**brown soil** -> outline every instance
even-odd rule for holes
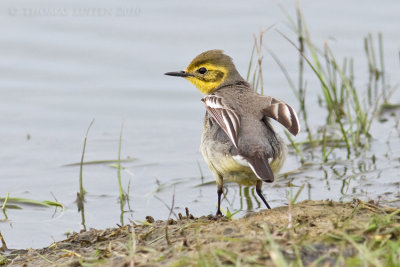
[[[216,219],[211,217],[194,218],[190,215],[182,217],[178,220],[160,221],[153,222],[152,218],[148,216],[148,225],[129,225],[118,228],[99,230],[92,229],[88,231],[74,234],[65,240],[57,242],[46,248],[12,251],[6,257],[5,264],[11,266],[171,266],[187,266],[200,265],[202,257],[217,256],[223,264],[230,264],[240,257],[242,266],[257,265],[272,266],[272,260],[277,256],[272,248],[274,243],[279,245],[279,250],[286,260],[296,260],[296,250],[305,264],[315,261],[322,255],[327,255],[323,263],[327,266],[334,264],[333,259],[328,256],[339,253],[339,246],[329,242],[329,238],[339,230],[350,233],[367,224],[373,215],[384,211],[375,205],[356,200],[350,203],[340,203],[329,201],[304,201],[291,208],[281,207],[250,214],[241,219],[229,220],[225,218]],[[344,255],[353,253],[350,248]]]

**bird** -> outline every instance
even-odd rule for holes
[[[183,77],[193,84],[204,95],[201,100],[205,107],[206,111],[200,145],[200,150],[206,162],[216,181],[218,202],[216,216],[223,216],[221,210],[221,196],[223,192],[224,181],[232,181],[242,185],[251,186],[256,186],[256,192],[267,208],[271,209],[262,192],[262,182],[272,183],[281,168],[286,158],[287,148],[282,138],[275,132],[270,120],[271,118],[283,125],[294,137],[300,132],[300,126],[296,112],[291,106],[280,100],[272,97],[259,94],[253,88],[239,73],[234,64],[232,58],[219,49],[205,51],[195,57],[190,63],[185,70],[164,73],[169,76]]]

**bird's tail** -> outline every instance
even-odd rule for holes
[[[273,182],[274,180],[274,175],[270,166],[268,162],[268,159],[264,159],[260,157],[256,156],[252,157],[246,157],[246,161],[247,160],[249,165],[252,170],[256,175],[258,178],[265,182]]]

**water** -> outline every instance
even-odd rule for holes
[[[143,220],[147,214],[164,220],[170,212],[154,195],[170,205],[175,194],[175,212],[183,212],[186,205],[195,216],[214,213],[216,209],[216,185],[199,186],[202,182],[200,168],[204,175],[204,183],[213,180],[198,150],[204,110],[199,94],[193,86],[181,79],[164,76],[164,72],[182,70],[196,54],[209,49],[221,48],[233,57],[240,72],[245,76],[253,42],[253,33],[271,25],[293,38],[294,36],[285,24],[286,18],[274,1],[254,1],[251,5],[238,1],[205,1],[188,4],[178,1],[58,1],[6,1],[0,4],[0,95],[0,196],[22,197],[38,200],[57,200],[65,205],[65,211],[21,205],[21,210],[7,209],[8,221],[0,221],[0,230],[10,248],[42,247],[63,238],[65,232],[82,230],[81,219],[75,201],[78,190],[79,166],[64,166],[80,161],[84,135],[89,124],[94,117],[95,123],[89,133],[85,161],[117,159],[121,124],[124,120],[122,158],[130,157],[135,160],[123,164],[123,185],[126,191],[130,184],[130,204],[133,212],[124,214],[124,219]],[[304,171],[279,180],[273,185],[264,185],[264,192],[273,207],[286,204],[289,179],[296,186],[307,184],[299,199],[349,199],[353,197],[394,199],[399,198],[399,134],[395,127],[396,119],[391,116],[385,124],[375,124],[371,151],[360,160],[322,165],[313,165]],[[308,1],[301,4],[312,35],[318,46],[328,39],[337,57],[352,56],[356,59],[356,74],[362,84],[367,75],[362,39],[368,32],[383,32],[385,46],[385,63],[393,84],[398,82],[399,66],[398,54],[400,35],[400,2],[394,0],[382,2],[377,6],[375,1]],[[84,186],[88,192],[85,205],[86,226],[97,228],[112,227],[121,222],[118,195],[117,170],[107,164],[84,166]],[[297,108],[295,99],[277,64],[267,54],[264,63],[267,93],[290,103]],[[272,29],[264,38],[264,43],[277,54],[295,80],[298,57],[294,48]],[[228,185],[228,192],[222,206],[231,210],[260,209],[251,190],[233,185]],[[323,124],[325,114],[317,106],[318,83],[310,78],[308,89],[311,99],[310,110],[313,129]],[[291,171],[300,167],[299,158],[290,154],[282,172]],[[293,15],[295,3],[286,3],[285,8]],[[373,154],[377,156],[374,164],[371,159]],[[303,133],[296,141],[306,138]]]

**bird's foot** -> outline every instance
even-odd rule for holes
[[[225,218],[225,216],[221,213],[223,212],[219,211],[214,215],[208,215],[208,219],[212,220],[216,220],[214,221],[221,219],[221,218]]]

